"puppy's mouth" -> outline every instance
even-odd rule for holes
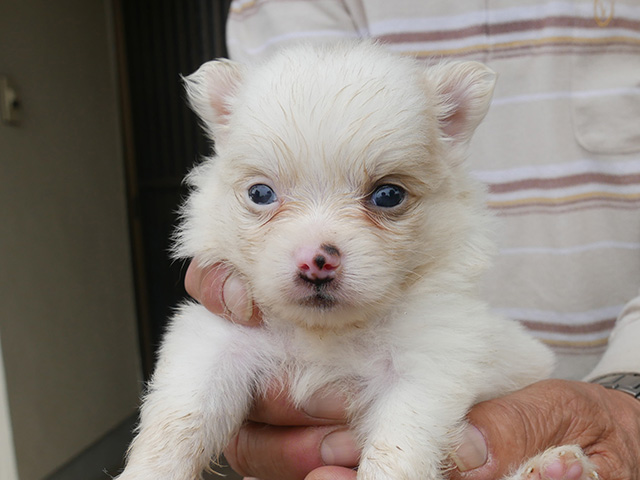
[[[337,303],[337,299],[331,295],[324,292],[318,292],[313,295],[308,296],[300,300],[301,305],[312,308],[323,310],[327,310],[333,308]]]
[[[334,285],[335,279],[331,278],[311,280],[303,275],[300,275],[298,279],[298,284],[305,289],[307,294],[302,296],[299,301],[300,305],[307,307],[323,310],[327,310],[335,307],[338,303],[337,297],[328,291],[334,289]]]

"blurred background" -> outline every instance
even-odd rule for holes
[[[196,119],[186,106],[180,76],[192,73],[202,62],[225,55],[224,34],[228,0],[5,0],[0,2],[0,280],[0,480],[105,479],[118,472],[135,423],[140,392],[154,365],[155,352],[171,309],[184,298],[183,277],[187,265],[168,259],[169,238],[175,225],[177,208],[186,194],[181,179],[193,164],[214,147],[202,136]]]

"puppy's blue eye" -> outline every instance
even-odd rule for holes
[[[371,196],[371,201],[375,206],[383,208],[391,208],[397,206],[402,203],[406,195],[406,191],[402,187],[391,184],[387,184],[379,187],[375,190]]]
[[[250,187],[248,191],[248,195],[252,202],[258,205],[268,205],[273,203],[278,199],[273,189],[267,185],[263,184],[257,184]]]

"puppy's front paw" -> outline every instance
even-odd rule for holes
[[[597,480],[599,477],[594,467],[587,457],[579,447],[575,445],[570,445],[551,448],[526,462],[515,474],[504,479],[505,480]]]

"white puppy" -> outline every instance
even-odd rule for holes
[[[196,480],[242,425],[254,398],[275,381],[285,382],[295,404],[303,403],[319,389],[329,385],[344,392],[349,400],[350,423],[363,448],[357,478],[369,480],[442,479],[447,457],[454,449],[468,409],[476,402],[509,392],[546,377],[552,371],[552,354],[517,324],[493,315],[477,295],[477,280],[487,267],[493,248],[487,237],[488,222],[483,203],[483,191],[465,171],[464,159],[468,141],[490,104],[495,75],[483,65],[474,62],[444,64],[428,68],[367,42],[320,47],[302,46],[280,52],[267,63],[252,70],[228,61],[209,62],[186,80],[189,99],[214,140],[217,154],[196,167],[187,179],[194,189],[186,204],[176,247],[178,257],[196,257],[201,265],[226,262],[243,275],[266,320],[260,329],[233,325],[195,304],[185,305],[171,322],[162,346],[157,368],[142,407],[141,423],[121,479]],[[547,452],[548,461],[584,462],[585,479],[590,470],[577,446]],[[511,478],[527,478],[543,465],[538,457]]]

